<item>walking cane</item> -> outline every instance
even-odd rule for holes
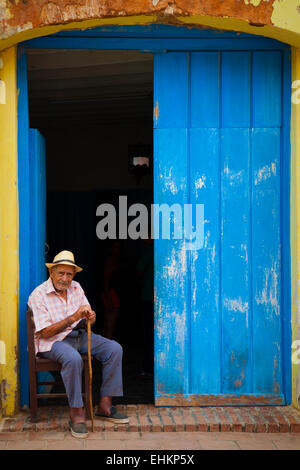
[[[92,371],[91,350],[91,324],[90,320],[87,320],[88,341],[88,357],[89,377],[89,399],[90,409],[92,428],[92,432],[94,432],[94,417],[93,413],[92,392]]]

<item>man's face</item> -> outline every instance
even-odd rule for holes
[[[71,266],[67,265],[58,265],[57,267],[51,268],[50,272],[50,276],[52,280],[54,286],[57,291],[66,291],[70,286],[75,274],[75,268]]]

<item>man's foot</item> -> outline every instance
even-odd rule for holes
[[[86,419],[85,418],[85,412],[84,408],[70,408],[70,419],[73,424],[80,423],[84,423]]]
[[[95,412],[95,416],[108,421],[115,423],[119,423],[124,424],[129,423],[129,419],[125,414],[118,412],[116,408],[112,406],[110,409],[110,414],[105,413],[102,411],[98,409],[98,410],[99,411]]]
[[[70,431],[73,437],[78,438],[86,438],[88,435],[88,430],[85,422],[79,422],[73,423],[70,419],[69,423]]]
[[[69,425],[72,436],[78,438],[86,438],[88,435],[88,430],[85,421],[85,413],[84,408],[70,408],[70,416]]]

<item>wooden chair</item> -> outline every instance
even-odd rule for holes
[[[38,385],[61,384],[63,381],[43,382],[38,382],[37,377],[37,372],[46,371],[61,371],[61,365],[57,362],[45,358],[37,357],[35,353],[34,338],[34,333],[35,329],[32,310],[28,306],[26,315],[27,325],[28,351],[29,374],[30,392],[30,404],[31,422],[38,422],[37,414],[38,404],[38,398],[58,398],[67,397],[66,393],[38,393],[37,388]],[[89,380],[88,357],[87,355],[81,355],[84,363],[83,373],[84,391],[82,395],[84,400],[87,419],[91,419],[88,394],[89,388]]]

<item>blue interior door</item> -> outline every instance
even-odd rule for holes
[[[18,95],[18,181],[19,203],[19,367],[20,389],[20,406],[29,405],[29,380],[27,348],[26,308],[29,295],[36,286],[45,280],[46,275],[45,262],[46,208],[46,189],[45,144],[43,136],[37,130],[29,129],[28,95],[27,60],[26,49],[19,45],[18,50],[17,77]]]
[[[46,280],[45,252],[46,236],[46,159],[45,140],[41,133],[35,129],[29,129],[29,151],[30,191],[30,225],[31,229],[30,244],[30,251],[31,255],[30,266],[30,277],[31,291],[37,286]]]
[[[40,132],[34,129],[23,129],[22,136],[23,141],[22,145],[27,158],[23,158],[23,167],[26,159],[26,172],[27,178],[25,179],[23,172],[19,181],[19,188],[22,180],[25,186],[21,188],[19,197],[24,196],[20,201],[20,217],[24,231],[20,231],[20,281],[19,332],[20,352],[19,356],[20,364],[20,406],[29,405],[29,374],[28,369],[27,346],[26,307],[29,295],[38,285],[45,281],[46,277],[45,256],[46,230],[46,160],[45,141]]]
[[[163,239],[162,232],[155,242],[155,400],[157,405],[177,405],[284,404],[283,377],[283,334],[281,232],[281,200],[282,118],[282,80],[283,60],[281,51],[229,51],[156,53],[154,60],[154,203],[171,205],[204,204],[204,243],[201,249],[187,249],[186,240],[177,238]],[[179,214],[172,213],[169,219],[175,221]]]
[[[47,273],[45,263],[46,225],[46,157],[45,140],[41,133],[35,129],[29,129],[29,171],[30,193],[30,260],[30,292],[32,292],[35,288],[46,280]],[[49,372],[38,372],[38,381],[52,381],[53,378]],[[50,389],[46,390],[45,386],[38,386],[38,393],[50,393]]]

